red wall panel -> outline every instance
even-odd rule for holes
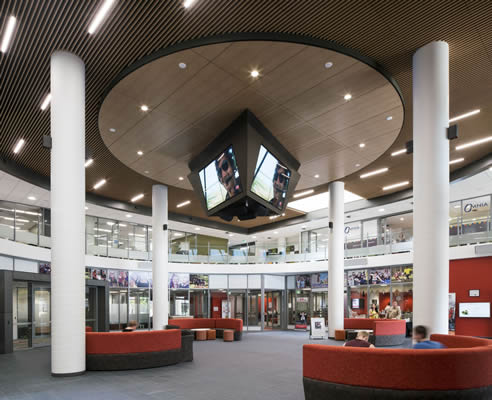
[[[450,272],[449,293],[456,293],[456,335],[465,335],[487,337],[492,337],[492,319],[488,318],[460,318],[458,314],[460,302],[492,302],[492,257],[484,257],[482,258],[476,258],[450,261]],[[469,297],[469,289],[480,289],[480,297]]]

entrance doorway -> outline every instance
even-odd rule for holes
[[[109,305],[110,309],[109,316],[109,330],[121,330],[127,327],[128,321],[128,291],[125,289],[121,290],[111,290],[110,292]]]
[[[281,322],[282,306],[281,308],[282,300],[282,291],[272,291],[270,292],[265,292],[265,329],[281,329]]]
[[[149,289],[130,289],[129,306],[129,321],[137,321],[137,329],[150,329],[149,306]]]

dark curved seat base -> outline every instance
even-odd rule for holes
[[[400,334],[402,335],[379,335],[375,336],[375,340],[374,345],[377,347],[390,346],[394,346],[403,344],[405,340],[406,335],[404,334]]]
[[[422,391],[406,390],[380,389],[346,385],[316,380],[304,377],[303,382],[305,396],[305,400],[398,400],[488,400],[492,399],[492,386],[462,390],[444,391],[434,391],[426,390]]]

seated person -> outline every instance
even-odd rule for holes
[[[413,337],[416,343],[413,345],[413,349],[438,349],[447,348],[442,343],[426,339],[427,337],[427,327],[420,325],[414,328],[414,333]]]
[[[371,309],[369,313],[369,318],[374,319],[375,319],[379,318],[379,314],[377,305],[374,303],[371,304]]]
[[[131,322],[130,320],[127,327],[123,329],[123,332],[132,332],[136,331],[137,327],[137,321],[133,320]]]
[[[345,342],[343,346],[348,347],[364,347],[373,348],[376,347],[372,344],[368,343],[369,338],[369,333],[366,331],[359,331],[356,338],[347,342]]]

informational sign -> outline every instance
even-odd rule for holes
[[[230,302],[226,300],[222,300],[222,318],[230,318],[230,314],[231,302]]]
[[[326,333],[325,322],[324,318],[320,318],[314,317],[316,318],[311,318],[311,333],[310,335],[311,339],[324,339]]]
[[[464,318],[490,318],[490,302],[474,302],[470,303],[459,303],[459,317]]]

